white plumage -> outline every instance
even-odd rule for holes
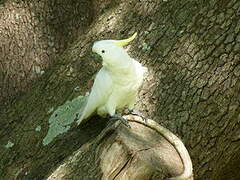
[[[126,45],[136,37],[136,32],[132,37],[122,40],[103,40],[95,42],[91,50],[96,53],[102,57],[102,64],[103,66],[97,74],[92,88],[88,98],[87,103],[79,120],[78,121],[78,125],[85,119],[86,119],[96,112],[101,116],[106,116],[108,113],[111,117],[115,115],[117,109],[127,107],[132,110],[136,101],[138,90],[141,85],[143,81],[143,76],[147,69],[148,68],[143,67],[139,62],[129,56],[122,46]]]

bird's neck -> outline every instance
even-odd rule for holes
[[[109,72],[110,73],[114,76],[115,75],[121,74],[122,75],[129,75],[133,73],[134,73],[134,68],[132,59],[130,59],[124,62],[122,62],[118,64],[113,65],[109,65],[105,67]]]

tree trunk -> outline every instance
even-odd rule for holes
[[[91,58],[91,47],[93,42],[100,39],[122,39],[137,31],[139,35],[128,50],[131,56],[137,59],[148,67],[149,72],[140,93],[137,108],[144,112],[145,116],[157,121],[177,134],[183,139],[192,159],[195,179],[228,180],[238,180],[240,176],[240,44],[240,0],[224,0],[150,1],[59,1],[25,1],[8,0],[0,2],[0,32],[1,36],[0,57],[0,90],[1,94],[0,133],[0,179],[52,179],[56,176],[62,179],[83,177],[85,179],[97,179],[104,178],[109,169],[103,170],[104,157],[120,156],[119,161],[113,161],[117,168],[111,177],[121,177],[122,173],[134,176],[131,164],[134,168],[143,167],[142,179],[164,178],[177,175],[183,170],[180,160],[173,147],[167,143],[165,139],[155,134],[151,137],[162,146],[163,158],[170,166],[165,166],[161,163],[161,172],[156,170],[161,160],[156,161],[154,166],[141,157],[148,157],[146,152],[134,152],[126,143],[140,143],[139,148],[152,148],[148,141],[144,144],[133,136],[129,137],[129,130],[122,126],[115,127],[107,136],[102,136],[107,130],[106,120],[94,116],[85,124],[77,128],[73,122],[82,102],[77,97],[86,93],[89,89],[95,73],[99,67]],[[176,165],[172,164],[165,152],[166,148],[176,159]],[[152,131],[147,130],[138,134],[149,138]],[[136,133],[140,126],[132,123],[133,129],[131,133]],[[59,130],[58,134],[50,136],[50,130]],[[56,121],[62,123],[61,130],[57,129]],[[26,93],[18,95],[15,94],[22,91]]]
[[[54,59],[62,53],[73,41],[77,37],[79,33],[83,33],[92,20],[92,13],[93,9],[90,1],[87,0],[83,1],[72,0],[68,1],[50,1],[46,0],[36,1],[7,0],[0,2],[0,54],[0,105],[5,106],[14,99],[14,97],[19,95],[31,88],[31,82],[35,80],[43,74],[46,68],[50,67],[53,63]]]
[[[131,128],[124,125],[119,122],[109,124],[100,134],[100,135],[91,142],[85,144],[71,156],[48,177],[48,180],[57,179],[102,179],[107,180],[114,179],[139,180],[154,179],[159,180],[168,178],[174,176],[171,180],[184,179],[188,180],[192,179],[191,160],[186,158],[189,162],[186,163],[187,165],[190,161],[190,166],[185,168],[189,170],[183,173],[184,169],[182,162],[176,150],[171,144],[159,134],[160,131],[164,131],[173,143],[179,144],[179,140],[175,137],[165,129],[158,126],[152,120],[148,120],[148,124],[149,128],[145,126],[141,118],[132,116],[124,116],[129,119]],[[179,150],[184,153],[187,153],[184,148]],[[65,169],[71,169],[70,171]]]

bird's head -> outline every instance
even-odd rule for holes
[[[126,59],[129,57],[127,53],[123,48],[123,46],[128,44],[130,42],[136,37],[137,33],[134,34],[134,35],[127,39],[121,40],[103,40],[95,42],[92,48],[92,51],[100,56],[101,56],[103,66],[112,66],[117,65],[122,62],[120,61]]]

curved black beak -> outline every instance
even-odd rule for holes
[[[93,59],[101,63],[102,61],[102,57],[96,53],[92,53],[91,56]]]

